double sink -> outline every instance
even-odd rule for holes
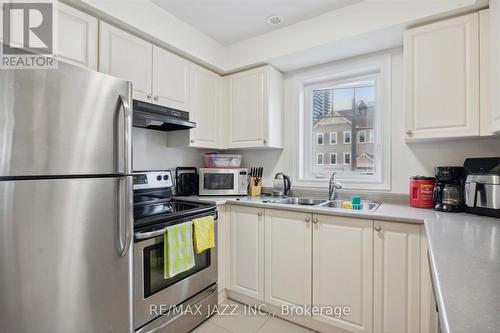
[[[268,200],[267,202],[279,204],[293,205],[312,206],[332,208],[338,209],[349,210],[354,210],[350,208],[344,208],[344,201],[340,200],[332,200],[334,201],[327,200],[306,198],[296,197],[289,197],[273,200]],[[377,202],[366,201],[362,201],[359,211],[372,212],[376,210],[381,204]]]

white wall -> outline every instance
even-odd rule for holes
[[[204,150],[189,148],[175,148],[167,147],[167,132],[149,130],[138,128],[133,128],[133,168],[135,171],[146,170],[151,170],[170,169],[174,173],[177,166],[194,166],[198,167],[203,165]]]
[[[280,70],[285,71],[311,65],[384,49],[401,45],[403,31],[406,27],[426,21],[463,12],[486,5],[489,0],[450,0],[428,1],[423,6],[421,0],[390,1],[382,0],[366,0],[251,38],[233,44],[226,47],[217,42],[202,31],[197,30],[155,4],[148,0],[61,0],[74,5],[83,4],[89,11],[107,15],[107,19],[114,18],[113,23],[122,27],[127,26],[135,33],[143,33],[155,42],[168,49],[220,73],[228,73],[266,63],[272,64]]]
[[[403,92],[403,64],[402,49],[392,50],[392,127],[391,131],[392,151],[392,158],[391,193],[408,193],[408,178],[413,175],[433,175],[433,167],[439,165],[463,165],[464,158],[471,157],[500,156],[500,138],[473,139],[407,144],[404,139],[405,123]],[[298,109],[289,104],[297,99],[293,95],[293,87],[292,82],[295,75],[312,69],[310,68],[285,75],[285,144],[283,150],[245,150],[238,152],[243,154],[243,166],[264,166],[264,186],[272,186],[274,174],[279,171],[289,174],[292,178],[292,182],[298,178],[298,149],[295,144],[298,131],[298,117],[289,111]],[[314,67],[314,69],[330,66],[332,63]],[[327,187],[327,180],[323,186]]]

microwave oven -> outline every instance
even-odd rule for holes
[[[245,168],[238,168],[234,169],[226,168],[199,168],[199,195],[247,195],[248,185],[248,170]]]

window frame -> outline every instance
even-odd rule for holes
[[[375,136],[373,128],[372,130],[371,128],[368,132],[368,143],[372,144],[375,143]]]
[[[352,159],[351,152],[343,152],[343,165],[352,165]],[[346,157],[349,156],[349,163],[346,163]]]
[[[368,143],[367,142],[367,131],[365,130],[359,130],[358,133],[358,138],[357,143],[362,144]],[[361,142],[361,133],[364,133],[364,138],[365,138],[363,142]]]
[[[328,164],[333,165],[338,165],[338,154],[336,153],[329,153],[330,158],[329,161],[330,163]],[[335,163],[330,162],[332,161],[332,156],[335,156]]]
[[[324,133],[317,133],[316,138],[316,145],[321,146],[319,145],[324,145]],[[323,143],[317,143],[319,142],[319,138],[321,137],[321,142]]]
[[[317,153],[316,156],[316,165],[320,166],[321,164],[321,166],[325,165],[324,154],[325,153]],[[322,156],[322,162],[320,165],[319,161],[319,157]]]
[[[351,144],[352,142],[352,135],[351,131],[343,131],[343,144]],[[349,142],[346,142],[346,137],[348,136],[349,138]]]
[[[332,145],[337,145],[338,141],[338,136],[337,132],[330,132],[329,135],[329,144]],[[333,138],[334,137],[335,137],[335,141],[336,142],[332,143],[332,134],[334,134]]]
[[[295,169],[297,180],[295,185],[300,186],[327,188],[329,174],[334,170],[325,170],[323,177],[317,178],[313,172],[312,155],[312,138],[311,134],[312,122],[310,106],[312,102],[312,90],[324,88],[326,83],[333,81],[337,83],[351,81],[355,78],[359,81],[362,76],[376,77],[376,107],[377,113],[374,126],[376,133],[374,140],[374,152],[376,175],[361,175],[357,172],[353,173],[345,172],[337,174],[337,178],[341,180],[345,189],[381,190],[385,191],[391,189],[391,106],[392,102],[391,95],[391,78],[392,56],[390,51],[347,61],[320,66],[316,68],[299,72],[292,77],[292,94],[297,104],[293,107],[297,110],[296,123],[298,134],[295,141],[299,151],[295,155],[298,164]]]

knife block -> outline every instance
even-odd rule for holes
[[[257,185],[255,185],[255,179],[254,177],[250,177],[249,179],[248,194],[250,196],[260,196],[262,192],[262,179],[260,180],[259,181]]]

